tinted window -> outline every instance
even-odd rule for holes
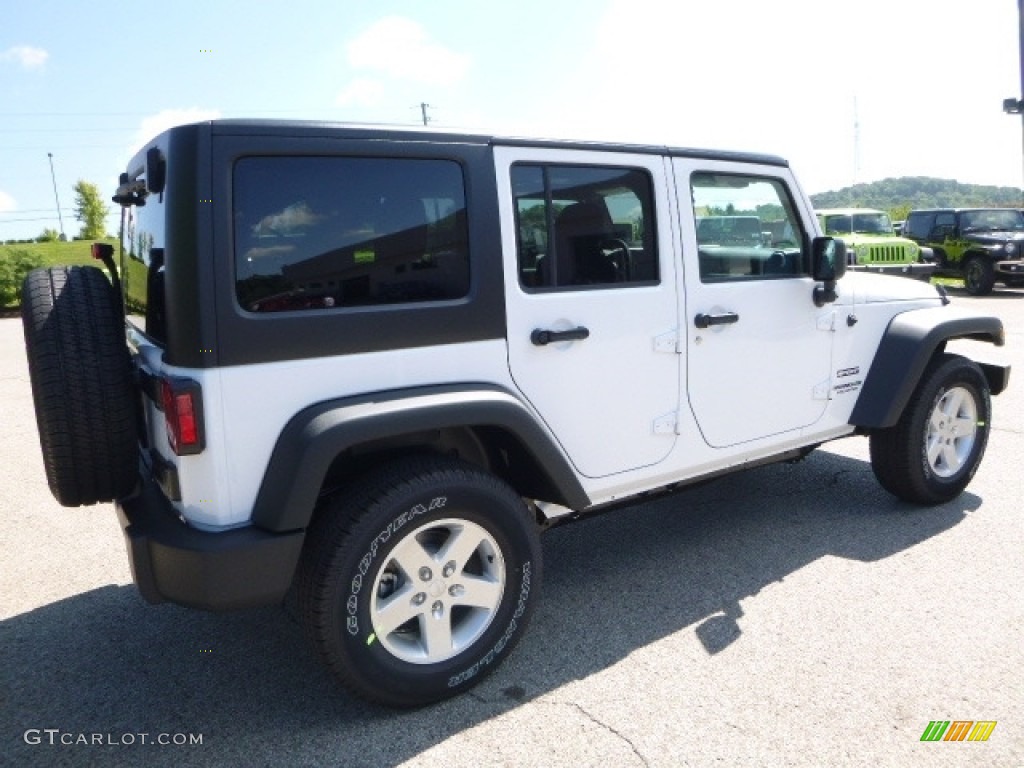
[[[517,221],[519,275],[521,284],[529,289],[599,286],[609,287],[657,283],[658,265],[650,178],[644,171],[622,168],[576,166],[515,165],[511,174]]]
[[[234,224],[237,301],[250,313],[336,308],[407,302],[442,301],[466,296],[470,282],[463,177],[458,163],[440,160],[334,157],[251,157],[237,161],[234,171]]]
[[[125,302],[125,309],[128,320],[158,343],[166,343],[164,277],[165,205],[161,195],[148,195],[144,205],[122,208],[120,273]]]
[[[786,186],[781,180],[762,177],[709,173],[694,173],[691,180],[701,282],[716,282],[726,280],[772,279],[800,276],[807,273],[802,245],[804,241],[803,229]]]
[[[919,239],[927,239],[931,231],[935,218],[935,214],[922,213],[920,214],[910,214],[904,225],[904,233],[909,237]]]

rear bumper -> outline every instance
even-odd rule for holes
[[[860,264],[848,266],[848,270],[910,277],[927,280],[936,272],[936,265],[922,262],[916,262],[909,264]]]
[[[171,602],[195,608],[217,611],[280,603],[290,586],[302,547],[305,532],[271,533],[252,526],[220,532],[208,532],[189,527],[178,518],[173,508],[151,480],[147,479],[138,494],[115,504],[124,535],[134,581],[145,600],[152,603]]]

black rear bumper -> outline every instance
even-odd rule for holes
[[[195,608],[217,611],[280,603],[289,587],[302,549],[304,531],[273,533],[251,526],[219,532],[209,532],[190,527],[177,518],[174,508],[145,473],[140,493],[115,503],[124,534],[134,581],[145,600],[151,603],[171,602]]]

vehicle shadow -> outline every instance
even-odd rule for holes
[[[980,505],[981,499],[968,493],[946,505],[925,510],[900,503],[878,488],[867,463],[820,450],[797,466],[783,464],[751,470],[676,495],[550,530],[544,537],[545,574],[543,598],[522,644],[506,663],[468,695],[418,711],[392,711],[355,700],[335,683],[305,645],[300,629],[278,608],[227,614],[204,614],[172,606],[146,607],[132,586],[108,586],[62,600],[0,623],[0,646],[3,650],[3,750],[15,764],[138,764],[143,757],[147,765],[394,765],[496,715],[618,663],[637,650],[675,633],[694,632],[710,658],[742,639],[740,602],[827,555],[867,562],[888,558],[956,525]],[[160,748],[131,746],[50,746],[26,743],[25,730],[46,728],[124,741],[122,734],[202,734],[202,745]],[[808,606],[808,622],[814,623],[814,607]]]

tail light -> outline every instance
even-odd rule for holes
[[[198,383],[189,379],[173,378],[166,378],[161,381],[161,403],[165,418],[167,435],[170,446],[176,455],[193,455],[202,452],[205,446],[201,388]]]

